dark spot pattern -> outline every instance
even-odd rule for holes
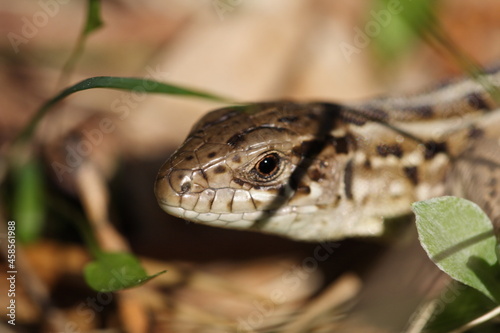
[[[420,118],[423,119],[428,119],[433,117],[434,115],[434,111],[432,107],[433,106],[425,105],[421,105],[423,106],[418,106],[405,110],[415,114]]]
[[[369,158],[366,158],[363,164],[363,166],[367,169],[371,169],[372,167],[371,162]]]
[[[204,131],[201,129],[198,130],[189,136],[192,138],[196,138],[203,139],[203,138],[205,135]]]
[[[299,156],[304,156],[308,157],[310,156],[314,156],[320,153],[320,152],[324,146],[323,142],[320,140],[315,139],[311,140],[302,142],[300,146],[297,146],[292,149],[293,153]]]
[[[241,163],[241,159],[240,155],[235,155],[232,157],[232,161],[236,163]]]
[[[379,144],[381,145],[377,145],[376,149],[379,156],[384,157],[386,157],[390,155],[393,155],[399,158],[402,157],[403,153],[402,148],[397,144],[390,144],[392,145],[384,144]]]
[[[410,181],[412,184],[417,185],[419,182],[418,172],[418,168],[415,166],[407,166],[403,168],[405,175]]]
[[[361,109],[357,109],[345,107],[341,109],[341,116],[343,121],[347,123],[353,124],[358,126],[362,126],[368,122],[368,121],[385,122],[389,117],[388,113],[384,110],[372,107],[366,107]]]
[[[490,110],[490,107],[487,102],[480,93],[475,92],[467,95],[466,99],[469,106],[474,109],[479,110]]]
[[[471,126],[468,133],[468,137],[472,139],[476,139],[480,138],[484,136],[484,132],[483,130],[478,128],[474,126]]]
[[[344,191],[347,199],[353,199],[352,184],[353,186],[353,174],[354,168],[353,161],[352,159],[347,162],[344,172]]]
[[[287,123],[293,123],[299,120],[299,117],[295,116],[285,116],[278,119],[278,122]]]
[[[225,143],[232,147],[234,147],[241,143],[245,142],[246,135],[257,130],[268,128],[275,130],[279,132],[287,131],[287,129],[279,127],[272,126],[268,124],[260,126],[248,128],[242,132],[235,134],[230,138],[229,137],[228,141]]]
[[[315,168],[313,169],[311,169],[308,174],[311,180],[316,182],[323,178],[324,175],[319,169]]]
[[[430,141],[426,143],[425,144],[425,149],[424,158],[427,160],[434,158],[437,154],[442,153],[447,153],[447,146],[445,142],[440,142]]]
[[[243,142],[244,142],[244,134],[242,133],[238,133],[232,136],[232,137],[228,139],[227,144],[232,147],[234,147],[239,144]]]
[[[352,124],[358,126],[363,126],[369,119],[365,116],[361,114],[356,113],[355,110],[351,110],[347,109],[342,112],[342,120],[346,123]]]
[[[217,166],[214,170],[214,173],[217,174],[222,174],[222,173],[226,172],[226,167],[225,167],[221,165]]]
[[[497,179],[494,177],[493,176],[490,180],[488,185],[492,187],[495,187],[497,184]]]
[[[316,120],[318,117],[318,115],[314,113],[309,113],[307,114],[307,118],[308,118],[312,120]]]
[[[349,141],[348,137],[344,136],[345,137],[341,137],[335,138],[337,137],[332,137],[333,143],[334,146],[337,154],[348,154],[349,152]]]
[[[299,186],[297,189],[297,193],[302,194],[310,194],[311,192],[311,190],[309,186],[303,185],[304,186]]]
[[[212,158],[216,156],[216,152],[212,152],[207,155],[208,158]]]
[[[238,178],[234,178],[233,181],[237,184],[241,186],[243,186],[245,183],[242,179]]]
[[[381,109],[375,108],[368,108],[365,110],[363,110],[363,113],[371,120],[377,120],[384,121],[388,119],[389,117],[388,113],[385,111]]]

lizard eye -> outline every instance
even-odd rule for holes
[[[280,159],[279,155],[275,153],[271,153],[264,156],[257,162],[254,169],[256,174],[263,180],[268,180],[277,174],[280,169]]]

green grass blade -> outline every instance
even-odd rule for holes
[[[74,93],[90,89],[101,88],[105,88],[140,92],[155,93],[202,98],[222,102],[229,102],[229,99],[224,98],[204,92],[178,86],[164,83],[149,79],[141,78],[100,76],[102,77],[94,77],[86,79],[67,88],[44,104],[37,112],[23,131],[18,138],[18,140],[26,140],[31,137],[38,123],[51,108],[54,105],[66,97]]]
[[[500,105],[500,89],[487,79],[483,70],[479,63],[453,42],[453,41],[440,24],[435,13],[439,3],[432,0],[411,1],[407,0],[395,2],[391,0],[377,0],[370,16],[370,20],[365,24],[365,34],[375,27],[374,42],[375,50],[379,51],[381,61],[386,64],[392,64],[394,60],[407,52],[416,41],[418,37],[436,50],[449,55],[466,73],[483,86],[485,90],[489,93],[498,105]]]
[[[71,74],[78,60],[83,53],[86,41],[88,36],[93,32],[101,27],[102,27],[103,23],[101,19],[101,15],[100,0],[88,0],[87,7],[88,8],[87,13],[85,24],[78,38],[75,46],[68,59],[63,67],[61,76],[59,80],[59,85],[62,85],[65,81]]]
[[[101,18],[101,13],[100,0],[88,0],[88,10],[86,22],[85,26],[82,33],[83,36],[87,36],[99,28],[103,25]]]
[[[21,242],[28,243],[37,240],[43,228],[43,224],[45,216],[44,192],[43,179],[43,174],[40,163],[35,159],[31,159],[21,165],[16,167],[14,171],[14,181],[16,185],[14,190],[13,213],[14,220],[17,222],[17,234]]]

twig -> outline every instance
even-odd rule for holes
[[[468,330],[469,329],[479,325],[488,321],[499,315],[500,315],[500,306],[498,306],[485,314],[479,317],[464,325],[456,330],[449,332],[452,333],[462,333]]]

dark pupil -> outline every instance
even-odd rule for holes
[[[262,174],[266,176],[270,175],[271,174],[277,170],[279,159],[278,161],[278,156],[274,155],[268,155],[262,159],[258,164],[257,166],[257,170]]]

